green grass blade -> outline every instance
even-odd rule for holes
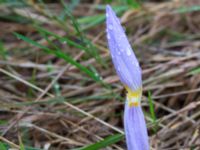
[[[40,44],[34,41],[27,37],[17,33],[13,33],[17,38],[22,40],[34,46],[38,47],[42,49],[49,49],[47,47]]]
[[[68,7],[68,8],[70,12],[75,9],[75,8],[80,2],[80,0],[72,0]]]
[[[200,5],[194,5],[196,6],[186,7],[182,7],[176,10],[176,13],[187,13],[196,11],[200,11]]]
[[[54,47],[54,48],[59,49],[58,47],[55,47],[55,45],[53,45],[51,41],[50,42],[47,36],[48,35],[50,35],[54,37],[62,43],[66,43],[70,46],[76,47],[77,48],[81,50],[83,50],[87,53],[85,54],[89,54],[90,57],[95,57],[93,53],[92,54],[91,49],[92,51],[97,48],[93,47],[94,46],[90,44],[88,49],[87,47],[86,47],[80,44],[78,44],[75,42],[66,37],[62,37],[56,34],[45,29],[38,26],[35,26],[35,27],[47,41],[48,43]],[[96,53],[95,55],[98,57]],[[88,41],[89,43],[91,42],[89,41]],[[87,40],[86,38],[85,41]],[[97,51],[96,49],[95,51]]]
[[[0,41],[0,59],[2,57],[3,60],[6,60],[7,58],[7,52],[4,46],[2,41]]]
[[[25,150],[43,150],[45,149],[36,148],[27,146],[26,145]]]
[[[139,8],[140,8],[140,5],[137,0],[126,0],[126,3],[133,8],[136,8],[134,9]]]
[[[158,126],[156,117],[154,109],[153,100],[151,94],[150,90],[149,92],[148,90],[148,98],[149,106],[151,117],[153,121],[154,128],[153,129],[155,133],[157,132],[157,128]]]
[[[60,49],[56,46],[54,45],[52,41],[50,41],[47,35],[51,35],[58,39],[59,41],[63,43],[63,41],[66,42],[67,40],[68,45],[72,45],[76,47],[76,48],[80,48],[81,50],[85,50],[87,53],[88,49],[89,48],[84,47],[81,45],[77,44],[74,42],[65,37],[61,37],[57,35],[56,34],[49,31],[43,28],[36,26],[36,28],[37,28],[40,33],[41,31],[41,35],[43,35],[43,36],[49,44],[53,46],[56,50],[60,52]],[[108,88],[108,86],[105,82],[104,84],[101,79],[102,79],[100,75],[99,75],[97,71],[93,66],[89,66],[88,68],[92,71],[94,75],[93,77],[94,77],[99,80],[95,80],[98,81],[100,81],[104,86]]]
[[[75,42],[66,37],[62,37],[56,34],[45,29],[38,26],[33,26],[41,33],[43,33],[43,35],[50,35],[54,37],[62,43],[66,43],[65,42],[70,46],[76,47],[77,48],[81,50],[84,50],[86,53],[87,54],[89,50],[87,50],[89,49],[85,47],[79,44],[78,44]]]
[[[78,23],[75,18],[70,12],[67,5],[66,4],[63,0],[61,0],[61,3],[64,8],[65,13],[66,13],[71,20],[72,22],[72,24],[74,28],[77,33],[77,36],[80,37],[82,42],[84,42],[84,38],[85,38],[81,31],[81,30]]]
[[[200,67],[193,69],[188,73],[188,75],[192,75],[199,74],[200,72]]]
[[[7,150],[7,149],[4,143],[0,142],[0,150]]]
[[[23,143],[21,137],[19,140],[20,146],[20,150],[26,150]]]
[[[86,30],[97,25],[102,23],[105,19],[105,15],[97,15],[93,16],[89,16],[81,18],[80,17],[77,21],[81,24],[83,30]]]
[[[113,135],[108,137],[101,141],[90,145],[82,148],[76,149],[77,150],[98,150],[104,148],[117,142],[121,140],[124,136],[125,135],[120,134],[115,134],[117,135]]]
[[[105,14],[100,15],[88,16],[77,19],[77,22],[81,25],[82,29],[82,30],[86,30],[95,26],[99,24],[104,23],[105,19]],[[116,13],[117,14],[119,14],[128,9],[128,7],[126,6],[116,6],[115,5],[114,10]],[[106,6],[102,6],[102,8],[98,6],[99,7],[94,7],[97,9],[101,9],[99,10],[103,9],[104,11],[105,7]]]
[[[45,50],[45,52],[49,53],[47,54],[52,54],[59,58],[61,58],[65,60],[67,62],[73,65],[83,72],[90,76],[90,77],[96,81],[100,81],[99,77],[94,74],[96,73],[94,73],[88,69],[84,66],[83,66],[72,58],[72,57],[67,54],[66,54],[61,51],[56,50],[52,50],[47,47],[40,44],[34,41],[27,37],[17,33],[13,33],[15,34],[17,38],[24,40],[25,42],[29,42],[28,43],[40,48]]]
[[[78,36],[84,45],[85,46],[88,48],[90,55],[91,53],[93,57],[100,63],[105,66],[107,65],[102,60],[99,54],[97,49],[90,40],[87,39],[87,38],[82,32],[79,24],[75,17],[71,14],[69,10],[67,5],[66,4],[63,0],[61,0],[61,2],[67,15],[70,19],[72,22],[72,24],[74,28],[77,33],[77,38]]]
[[[87,74],[93,79],[96,81],[99,81],[100,80],[98,76],[94,75],[96,74],[94,73],[85,67],[81,65],[81,64],[76,61],[71,57],[68,55],[67,55],[60,51],[56,51],[48,49],[46,50],[49,54],[53,54],[59,58],[61,58],[65,60],[67,62],[75,66],[79,69]]]

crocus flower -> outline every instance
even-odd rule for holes
[[[124,30],[120,24],[120,22],[116,15],[110,6],[106,6],[106,16],[107,34],[107,38],[110,51],[112,59],[116,72],[127,91],[127,95],[125,104],[124,121],[126,140],[128,150],[149,150],[148,137],[146,125],[144,117],[140,103],[142,94],[142,88],[141,69],[139,65],[138,61],[135,55],[132,50],[131,45],[130,45],[126,36]]]

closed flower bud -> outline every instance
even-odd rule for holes
[[[148,150],[149,148],[147,130],[146,125],[143,113],[140,104],[142,93],[142,80],[141,69],[139,65],[138,61],[125,34],[124,30],[121,25],[119,20],[114,12],[110,6],[106,6],[106,18],[107,34],[107,38],[111,56],[116,72],[127,91],[127,96],[125,105],[124,122],[125,131],[126,137],[126,141],[128,150]]]

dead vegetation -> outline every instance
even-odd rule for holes
[[[23,17],[24,20],[11,19],[0,17],[1,58],[0,63],[0,116],[1,122],[0,129],[1,133],[0,140],[15,148],[19,148],[21,141],[27,145],[38,148],[61,149],[72,149],[94,143],[107,137],[113,134],[119,133],[123,134],[123,107],[124,97],[123,88],[118,79],[114,71],[109,55],[105,38],[105,30],[104,21],[84,31],[85,37],[89,39],[97,48],[100,57],[104,63],[99,62],[84,51],[65,43],[61,43],[53,36],[48,36],[50,43],[37,30],[32,22],[38,22],[44,28],[62,37],[66,36],[78,43],[81,42],[72,25],[67,19],[65,25],[59,24],[51,14],[58,14],[63,8],[59,2],[49,3],[45,3],[46,7],[33,1],[27,1],[27,6],[22,8],[4,5],[0,6],[1,16]],[[200,78],[198,68],[200,64],[200,4],[198,0],[173,0],[159,3],[153,2],[144,2],[141,8],[136,10],[129,9],[121,13],[121,20],[137,55],[143,70],[143,76],[144,94],[142,103],[146,116],[150,139],[151,148],[155,150],[200,150],[200,135],[199,131],[200,123]],[[53,55],[47,54],[40,48],[17,38],[12,32],[20,33],[43,45],[54,48],[54,45],[58,46],[61,50],[69,54],[82,65],[91,69],[95,68],[108,87],[97,82],[71,64]],[[104,14],[104,10],[95,10],[93,5],[100,4],[98,0],[90,3],[82,2],[73,10],[73,15],[77,18],[100,14]],[[156,117],[156,122],[153,121],[149,112],[148,91],[151,91]],[[122,139],[121,141],[109,146],[104,149],[125,149],[125,141]]]

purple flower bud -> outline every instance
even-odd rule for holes
[[[114,65],[117,73],[120,78],[121,82],[126,86],[128,86],[131,90],[135,91],[136,90],[142,86],[141,75],[141,70],[138,62],[134,54],[122,27],[119,20],[116,16],[114,12],[112,10],[110,6],[107,6],[106,9],[107,22],[106,20],[107,28],[107,36],[109,47]]]
[[[124,85],[127,90],[127,99],[125,104],[124,123],[125,128],[126,140],[128,150],[148,150],[149,148],[147,130],[146,125],[140,103],[142,92],[142,86],[141,69],[139,65],[138,61],[135,55],[132,50],[127,38],[118,18],[117,17],[110,6],[106,6],[106,12],[107,38],[109,47],[112,58],[113,63],[118,76],[119,76],[120,80]]]

